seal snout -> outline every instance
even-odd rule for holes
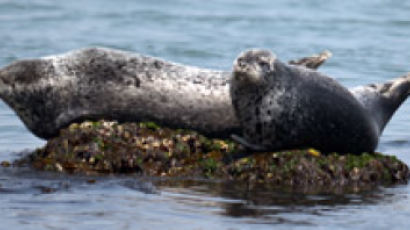
[[[238,75],[246,75],[247,73],[255,71],[254,67],[250,64],[252,63],[247,62],[245,58],[241,57],[240,57],[236,59],[233,66],[233,71]]]
[[[251,49],[240,54],[234,62],[234,71],[242,72],[246,72],[252,69],[254,69],[258,71],[269,72],[275,71],[274,70],[274,65],[276,58],[276,56],[269,51],[268,50],[256,49]]]

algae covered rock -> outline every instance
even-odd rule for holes
[[[406,182],[409,176],[408,166],[394,157],[377,153],[356,155],[340,155],[336,153],[325,155],[313,149],[292,150],[279,152],[249,153],[239,145],[230,140],[210,139],[194,131],[163,128],[151,122],[141,123],[120,123],[107,121],[85,122],[79,124],[73,124],[60,132],[59,136],[48,141],[46,145],[26,157],[15,162],[16,165],[28,164],[39,170],[65,171],[71,173],[135,173],[145,176],[207,178],[223,180],[232,180],[281,185],[303,186],[310,185],[331,185],[372,184]]]

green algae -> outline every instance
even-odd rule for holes
[[[159,128],[161,127],[154,122],[142,122],[139,124],[141,128],[146,128],[150,129],[155,130],[161,129]]]
[[[219,165],[219,164],[215,159],[211,158],[206,158],[208,159],[203,159],[200,163],[203,170],[203,172],[204,176],[208,178],[212,178],[216,170],[218,169]]]
[[[174,177],[207,178],[263,183],[267,183],[271,185],[312,186],[320,185],[327,186],[331,185],[344,186],[348,184],[359,184],[402,183],[406,182],[409,176],[408,166],[395,157],[376,153],[365,153],[358,155],[347,154],[343,155],[335,153],[323,154],[313,149],[301,149],[276,152],[254,153],[248,152],[241,146],[231,140],[210,139],[194,131],[180,129],[176,130],[162,127],[152,122],[119,124],[115,122],[104,121],[76,123],[61,131],[59,136],[48,141],[44,147],[37,150],[26,157],[15,162],[16,165],[28,164],[39,170],[62,171],[69,173],[103,174],[110,173],[135,173],[145,176]]]

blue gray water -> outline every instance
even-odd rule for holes
[[[329,49],[334,55],[320,70],[337,79],[348,87],[383,81],[402,75],[410,70],[410,1],[366,0],[349,1],[243,0],[180,0],[120,1],[98,0],[79,1],[25,0],[0,0],[0,67],[15,60],[61,53],[73,49],[94,46],[104,46],[147,54],[186,64],[210,68],[229,70],[233,60],[240,51],[253,47],[267,48],[273,51],[284,61]],[[346,229],[407,229],[410,215],[410,186],[380,187],[374,191],[360,194],[318,195],[306,195],[269,191],[258,189],[250,192],[234,186],[208,182],[179,181],[164,183],[151,178],[140,178],[132,176],[94,178],[95,182],[85,177],[38,173],[23,169],[0,168],[0,229],[105,229],[270,229],[274,227],[278,229]],[[44,142],[32,135],[10,109],[0,102],[0,160],[12,160],[19,156],[18,152],[42,146]],[[381,140],[378,150],[395,155],[410,165],[410,102],[405,102],[388,125]]]

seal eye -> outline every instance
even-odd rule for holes
[[[259,64],[261,68],[264,72],[269,72],[271,70],[270,65],[269,63],[265,61],[261,61]]]

